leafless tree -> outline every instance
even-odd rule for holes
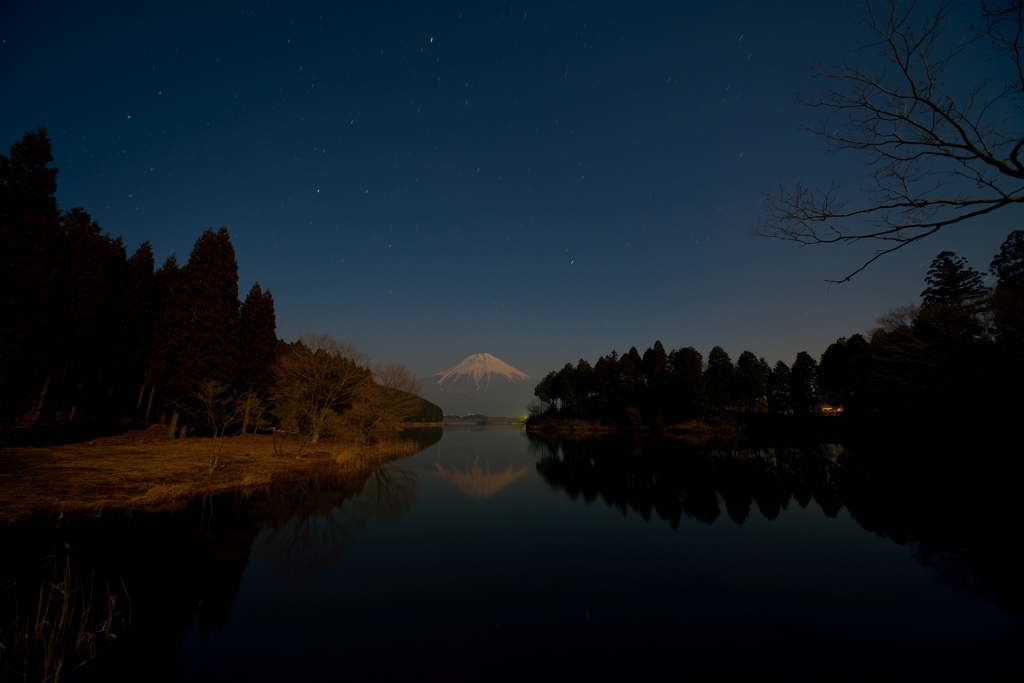
[[[860,154],[868,168],[861,191],[850,198],[836,182],[823,189],[799,183],[770,189],[765,198],[768,212],[755,232],[804,245],[877,241],[881,247],[853,272],[833,282],[846,282],[877,259],[952,226],[1024,201],[1024,115],[1024,62],[1021,49],[1024,38],[1024,2],[1020,0],[981,0],[979,23],[962,34],[952,32],[955,3],[945,0],[928,12],[915,1],[865,0],[864,21],[875,39],[855,54],[876,51],[882,67],[845,63],[831,68],[815,64],[814,73],[830,85],[819,97],[797,99],[826,113],[819,122],[802,127],[823,139],[829,152],[852,151]]]
[[[366,369],[367,358],[351,344],[340,342],[329,335],[305,335],[296,346],[283,355],[277,366],[274,402],[277,416],[286,430],[290,427],[300,431],[308,442],[317,442],[324,433],[340,429],[342,416],[373,387],[372,373]]]
[[[389,364],[387,365],[375,365],[373,371],[374,386],[368,390],[354,406],[349,416],[359,434],[365,438],[375,432],[379,432],[393,429],[407,417],[414,415],[420,408],[422,390],[417,379],[403,364]]]
[[[212,473],[219,464],[219,456],[222,450],[228,427],[238,422],[242,415],[244,403],[224,384],[213,381],[206,381],[191,396],[191,401],[185,404],[187,412],[192,415],[212,431],[214,439],[210,442],[209,469]]]

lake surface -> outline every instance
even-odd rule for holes
[[[868,476],[840,446],[712,452],[672,442],[615,441],[555,444],[528,437],[516,427],[446,428],[419,454],[354,478],[283,487],[261,499],[202,501],[183,513],[127,517],[65,528],[84,563],[124,577],[134,610],[131,630],[83,677],[101,679],[140,675],[150,680],[201,681],[243,680],[550,679],[628,680],[702,673],[772,675],[825,672],[832,678],[924,672],[943,679],[968,672],[1019,673],[1024,663],[1024,639],[1016,590],[1003,585],[1008,569],[999,548],[1020,545],[1019,539],[978,538],[990,512],[917,514],[930,503],[902,490],[871,488]],[[5,549],[30,536],[26,529],[6,532]]]

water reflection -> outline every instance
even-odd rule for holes
[[[416,497],[418,486],[418,473],[393,462],[367,470],[343,472],[287,485],[287,490],[265,497],[253,512],[269,530],[260,540],[257,550],[266,557],[278,578],[301,578],[318,568],[330,565],[340,556],[353,548],[360,533],[373,521],[393,523],[409,509]]]
[[[815,499],[829,517],[834,517],[842,507],[833,484],[841,448],[827,445],[803,449],[782,449],[770,448],[727,451],[698,449],[681,442],[655,442],[602,440],[553,443],[531,436],[534,452],[541,454],[536,469],[548,486],[592,503],[599,497],[608,505],[627,514],[631,509],[647,520],[653,513],[677,529],[683,516],[711,524],[722,514],[722,501],[727,515],[738,525],[748,518],[754,503],[765,518],[774,519],[794,500],[803,507]]]
[[[330,471],[310,480],[276,483],[261,491],[200,498],[182,510],[151,514],[111,513],[98,518],[36,519],[0,527],[0,598],[1,642],[14,643],[9,632],[14,616],[35,605],[55,562],[72,567],[96,586],[122,587],[130,604],[130,627],[116,634],[114,645],[76,674],[82,680],[170,680],[186,631],[195,623],[203,639],[227,626],[254,546],[278,578],[295,579],[330,564],[355,545],[357,537],[370,523],[393,523],[406,513],[418,495],[418,473],[396,461],[372,467]],[[0,649],[0,665],[5,667],[20,655],[15,648]],[[424,431],[411,440],[437,443],[440,430]]]
[[[898,443],[847,448],[838,445],[732,450],[704,449],[674,440],[608,439],[556,442],[531,436],[530,448],[537,457],[536,471],[550,488],[591,503],[600,500],[624,514],[637,513],[646,521],[654,515],[678,530],[683,516],[711,525],[724,513],[738,526],[746,522],[755,506],[765,520],[774,520],[793,503],[806,508],[813,500],[826,516],[835,518],[843,508],[865,529],[898,544],[912,546],[915,561],[932,570],[937,580],[956,590],[994,601],[1014,616],[1024,631],[1024,572],[1019,531],[1023,513],[1013,488],[1015,466],[1005,462],[994,469],[991,461],[952,460],[946,452],[960,455],[962,446]]]
[[[481,458],[478,454],[473,460],[471,465],[467,462],[460,466],[453,464],[446,466],[438,459],[435,463],[437,474],[454,485],[467,496],[484,499],[489,498],[532,471],[531,467],[523,465],[515,466],[510,464],[503,469],[492,472],[490,461],[485,457],[481,466]]]

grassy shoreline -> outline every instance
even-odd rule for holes
[[[5,493],[0,502],[0,520],[10,522],[41,515],[97,515],[108,510],[133,510],[152,511],[181,508],[197,496],[258,489],[275,481],[297,479],[360,468],[415,453],[421,447],[409,441],[383,441],[372,445],[330,440],[304,446],[300,455],[296,439],[285,442],[283,455],[281,440],[269,435],[244,435],[221,439],[192,437],[174,440],[167,437],[164,429],[149,429],[65,445],[34,447],[11,447],[0,450],[0,475]]]
[[[548,436],[564,438],[592,438],[606,435],[645,434],[659,433],[663,435],[701,443],[713,440],[742,438],[745,434],[744,426],[732,418],[692,419],[678,424],[664,425],[654,428],[644,425],[629,426],[625,425],[607,424],[594,420],[553,416],[555,417],[531,418],[526,425],[527,432],[540,436]]]

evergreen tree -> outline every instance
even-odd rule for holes
[[[654,345],[646,350],[641,360],[641,372],[644,382],[648,388],[660,388],[666,383],[667,354],[662,343],[658,340]]]
[[[44,127],[28,134],[11,146],[10,157],[0,156],[0,423],[8,427],[14,417],[27,406],[25,400],[30,392],[44,399],[53,369],[50,364],[58,322],[55,309],[58,292],[61,236],[60,216],[55,197],[57,169],[49,165],[52,161],[51,145]]]
[[[751,351],[743,351],[738,358],[736,366],[736,386],[737,400],[748,409],[754,409],[765,397],[767,380],[771,370],[764,359],[758,359]]]
[[[709,401],[712,408],[723,409],[734,402],[735,369],[727,352],[721,346],[715,346],[708,355],[708,366],[704,374],[707,387]]]
[[[273,380],[273,366],[277,353],[276,320],[273,298],[270,291],[263,292],[258,282],[253,285],[241,307],[239,315],[239,367],[238,371],[240,387],[247,390],[251,389],[259,393],[265,393],[269,388]]]
[[[578,406],[578,409],[581,414],[587,414],[588,405],[588,401],[594,388],[595,375],[593,367],[586,360],[581,358],[578,363],[575,369],[575,385],[576,393],[575,400]]]
[[[1015,392],[1024,378],[1024,293],[1024,230],[1015,230],[1006,239],[992,262],[991,268],[998,278],[998,283],[990,304],[996,326],[998,351],[1002,362],[1008,371],[1003,376],[1003,392]]]
[[[791,371],[788,365],[780,360],[775,365],[767,381],[767,395],[769,408],[772,412],[780,413],[790,410],[790,397]]]
[[[125,406],[128,411],[141,409],[146,390],[145,381],[146,362],[151,354],[156,323],[160,309],[160,303],[155,274],[155,260],[149,240],[143,242],[127,261],[126,274],[127,287],[125,293],[123,318],[124,328],[121,348],[117,351],[122,360],[122,381],[129,387],[138,386],[139,392],[134,403]]]
[[[999,252],[993,259],[990,266],[991,270],[997,277],[999,287],[1009,286],[1020,287],[1024,284],[1024,230],[1017,229],[1010,233],[1002,245]]]
[[[53,366],[61,368],[61,408],[67,412],[68,420],[81,418],[84,412],[93,419],[105,417],[116,419],[120,414],[117,404],[117,370],[125,360],[121,353],[124,336],[124,304],[127,270],[126,253],[121,239],[104,235],[99,225],[82,208],[75,208],[62,218],[64,241],[62,246],[61,279],[56,309],[61,321],[54,340],[57,345],[52,361]]]
[[[670,372],[670,403],[673,409],[670,419],[685,419],[706,412],[708,405],[707,393],[703,372],[703,357],[694,347],[687,347],[671,353],[669,358]]]
[[[255,283],[242,304],[239,315],[239,384],[244,393],[244,400],[242,428],[243,433],[247,431],[251,414],[255,412],[258,423],[260,410],[260,397],[265,396],[271,387],[277,351],[276,322],[272,297],[270,291],[262,292],[259,284]]]
[[[943,251],[932,261],[925,279],[928,286],[921,294],[924,305],[945,304],[960,304],[970,297],[981,293],[985,290],[980,274],[968,265],[965,257],[959,257],[952,251]]]
[[[790,380],[790,402],[793,409],[797,411],[807,411],[812,409],[817,402],[817,363],[808,353],[801,351],[797,356],[791,371]]]
[[[172,282],[168,301],[157,324],[153,352],[150,365],[151,374],[164,393],[165,399],[173,405],[179,404],[198,389],[201,384],[209,382],[230,384],[235,381],[237,372],[239,307],[237,284],[237,264],[227,229],[223,226],[218,232],[208,229],[198,239],[186,264]]]
[[[848,408],[860,398],[867,384],[868,368],[868,343],[861,334],[855,334],[848,339],[844,337],[839,339],[828,347],[822,355],[818,368],[818,388],[820,397],[824,400],[836,405],[841,405]]]

